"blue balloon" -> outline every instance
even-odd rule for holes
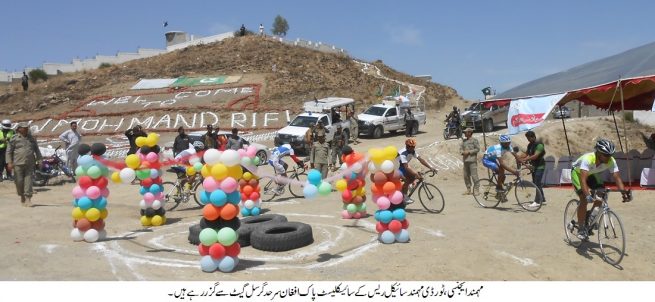
[[[379,221],[383,223],[388,223],[393,219],[393,215],[391,211],[387,210],[381,210],[379,214]]]
[[[261,211],[259,207],[255,207],[250,210],[252,216],[256,216],[260,215],[260,211]]]
[[[321,175],[320,171],[316,170],[317,169],[313,169],[309,171],[308,176],[308,181],[315,186],[317,186],[321,183],[321,179],[322,175]]]
[[[242,209],[241,207],[241,212],[242,216],[247,217],[245,216],[249,216],[251,215],[251,211],[248,209],[244,207]]]
[[[306,184],[303,189],[303,194],[305,198],[310,199],[315,198],[318,193],[318,189],[315,185],[311,184]],[[320,182],[320,177],[319,180]]]
[[[231,257],[229,256],[225,256],[219,261],[218,265],[218,269],[222,272],[229,272],[233,271],[236,265],[236,264],[235,260]]]
[[[78,207],[78,201],[77,199],[73,199],[72,204],[73,207]]]
[[[89,198],[85,196],[79,199],[77,203],[79,207],[83,210],[87,210],[91,208],[93,205],[93,201]]]
[[[393,218],[393,219],[401,221],[405,220],[406,216],[406,213],[404,209],[399,208],[399,209],[394,210],[392,214]]]
[[[105,209],[107,205],[107,200],[106,198],[101,196],[101,197],[95,200],[93,200],[93,207],[97,208],[99,210]]]
[[[210,193],[206,191],[202,190],[200,192],[200,200],[202,204],[206,204],[210,202]]]
[[[391,231],[387,230],[383,232],[382,232],[379,237],[379,241],[380,241],[385,244],[390,244],[394,242],[395,241],[395,237],[393,233]]]
[[[92,156],[88,155],[82,155],[84,156],[79,156],[77,160],[78,166],[88,166],[94,161]]]
[[[157,194],[162,191],[162,189],[160,185],[156,184],[152,184],[149,189],[150,193],[155,194]]]
[[[146,187],[141,186],[139,192],[142,196],[143,195],[148,192],[148,189],[144,188]]]
[[[203,272],[205,272],[209,273],[214,272],[217,268],[217,264],[213,261],[211,256],[207,255],[206,255],[201,258],[200,263],[201,268]]]
[[[395,234],[395,238],[397,242],[404,243],[409,242],[409,233],[406,229],[402,229],[399,233]]]
[[[221,190],[214,190],[210,195],[210,202],[214,205],[219,207],[225,205],[225,204],[227,200],[227,196],[225,192]]]
[[[380,217],[379,215],[381,211],[382,210],[376,210],[374,214],[374,218],[376,221],[380,221]]]
[[[228,194],[227,195],[227,201],[235,205],[239,205],[239,204],[241,200],[241,195],[239,191],[237,190],[235,190],[235,191]]]

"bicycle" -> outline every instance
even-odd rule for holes
[[[188,185],[188,180],[186,176],[186,170],[182,167],[173,167],[167,171],[177,173],[177,180],[174,182],[168,181],[161,183],[165,189],[164,200],[166,201],[165,206],[166,211],[171,211],[177,208],[181,204],[190,204],[189,201],[192,195],[196,204],[200,207],[205,206],[200,200],[199,195],[201,191],[199,188],[203,182],[203,178],[201,174],[196,174],[192,183]]]
[[[497,176],[495,172],[490,178],[479,179],[477,184],[478,192],[474,191],[473,195],[477,203],[484,208],[496,208],[501,202],[504,203],[508,201],[507,195],[514,187],[514,194],[519,206],[528,211],[535,212],[541,208],[542,204],[536,201],[543,200],[541,193],[536,185],[530,181],[522,179],[520,175],[506,185],[504,192],[496,192]],[[529,171],[528,175],[532,173],[529,166],[518,166],[519,171],[524,170]],[[514,174],[505,174],[509,176]]]
[[[595,200],[602,201],[598,214],[594,217],[590,217],[590,213],[594,211],[595,206],[588,210],[585,216],[585,227],[588,231],[589,235],[593,235],[593,231],[598,231],[597,237],[601,252],[605,261],[613,265],[618,265],[622,260],[625,254],[625,250],[626,240],[623,225],[618,215],[610,209],[608,202],[609,192],[621,192],[618,190],[609,190],[605,188],[601,188],[590,191]],[[579,228],[577,220],[577,212],[579,203],[579,199],[571,199],[566,206],[564,216],[564,225],[566,238],[568,243],[575,247],[579,247],[584,242],[577,237],[577,232]]]
[[[409,191],[407,195],[409,199],[418,188],[418,197],[419,201],[425,210],[431,213],[441,213],[445,206],[445,200],[442,193],[438,187],[430,183],[425,182],[424,176],[418,179],[416,184],[410,184]],[[418,172],[420,176],[427,175],[427,177],[432,177],[436,176],[437,172],[436,170],[431,170],[427,172]]]
[[[262,189],[262,194],[261,199],[264,203],[270,201],[276,197],[281,196],[285,194],[285,186],[280,186],[280,191],[277,190],[279,185],[277,180],[278,176],[277,172],[275,177],[268,177],[270,179]],[[309,157],[302,160],[303,165],[296,165],[291,169],[292,173],[288,178],[293,180],[294,179],[300,182],[305,183],[307,180],[307,174],[305,169],[304,164],[309,161]],[[288,188],[291,195],[297,198],[303,198],[304,196],[303,192],[301,187],[293,185],[292,183],[288,183]]]

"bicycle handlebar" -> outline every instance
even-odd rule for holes
[[[423,171],[417,172],[421,175],[427,175],[429,177],[433,177],[439,172],[436,170],[429,170],[427,171]]]

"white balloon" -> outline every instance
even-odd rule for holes
[[[125,184],[129,184],[135,179],[136,175],[136,171],[130,168],[124,168],[120,171],[119,175],[122,183]]]
[[[382,162],[381,166],[381,170],[385,173],[390,173],[394,171],[394,166],[393,162],[389,160],[386,160]]]
[[[161,208],[162,204],[160,200],[154,200],[152,203],[151,207],[155,210],[157,210]]]
[[[189,162],[192,166],[193,165],[198,162],[200,162],[200,158],[198,156],[194,155],[193,155],[189,158]]]
[[[70,235],[73,241],[74,241],[78,242],[83,240],[84,239],[83,235],[79,230],[78,228],[73,228],[70,234]]]
[[[249,210],[253,208],[255,204],[252,200],[246,200],[244,203],[244,207]]]
[[[140,208],[145,210],[147,208],[147,204],[146,204],[145,200],[142,200],[139,202]]]
[[[210,149],[206,150],[203,156],[205,163],[209,164],[210,165],[214,165],[220,162],[221,158],[221,153],[219,150],[215,149]]]
[[[87,242],[94,242],[98,240],[99,238],[99,233],[97,230],[93,229],[88,229],[84,234],[84,240]]]
[[[378,169],[374,163],[374,162],[370,161],[372,162],[369,162],[368,167],[370,173],[374,173],[378,171]]]
[[[224,163],[227,166],[234,166],[238,164],[240,164],[240,156],[238,152],[234,150],[227,150],[222,153],[220,157],[220,161]]]
[[[342,170],[343,170],[347,169],[347,165],[346,163],[342,163],[339,169]]]
[[[363,168],[362,164],[361,164],[358,162],[357,162],[352,165],[352,171],[356,173],[360,173],[361,172]]]

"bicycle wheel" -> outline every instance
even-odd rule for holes
[[[567,242],[571,245],[575,247],[579,247],[581,245],[582,241],[577,237],[577,233],[579,228],[577,215],[578,207],[578,200],[572,198],[567,204],[565,208],[564,217],[564,229]]]
[[[542,200],[541,193],[538,188],[533,182],[526,180],[522,180],[516,184],[514,190],[516,199],[518,204],[524,209],[531,212],[537,212],[541,207],[541,203],[536,202]]]
[[[290,183],[289,182],[288,188],[291,195],[297,198],[304,198],[303,189],[303,187],[296,184]],[[294,179],[303,183],[307,182],[307,174],[305,173],[300,173],[302,174],[297,174],[294,178],[292,174],[292,179]]]
[[[474,191],[474,197],[477,203],[481,206],[485,208],[493,208],[497,206],[501,201],[497,198],[496,188],[496,184],[490,179],[485,179],[478,180],[478,191],[476,195]]]
[[[622,260],[625,254],[625,248],[626,242],[625,235],[622,223],[617,214],[610,210],[602,214],[599,220],[598,233],[598,241],[605,261],[613,265],[618,265]]]
[[[441,213],[445,206],[445,200],[442,193],[435,185],[428,183],[423,183],[419,189],[418,192],[419,201],[428,212],[435,213]]]
[[[164,207],[166,211],[171,211],[178,207],[182,199],[182,196],[180,188],[177,183],[168,181],[162,183],[164,190],[164,199],[165,203]]]
[[[193,187],[191,194],[193,194],[194,201],[201,207],[205,206],[204,205],[201,201],[200,195],[203,190],[204,192],[204,187],[202,187],[202,180],[198,179]]]
[[[272,200],[273,199],[278,195],[275,191],[277,184],[274,180],[275,179],[269,179],[269,180],[263,188],[261,192],[261,197],[260,197],[263,202],[267,202]]]

